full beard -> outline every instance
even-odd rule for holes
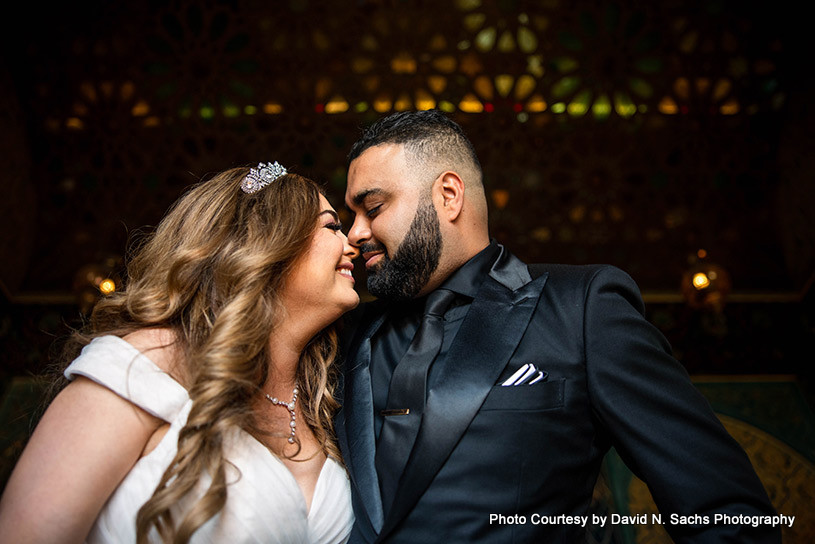
[[[427,283],[439,264],[442,248],[442,240],[438,215],[431,201],[428,201],[419,206],[404,239],[396,250],[392,259],[385,253],[380,264],[368,271],[367,287],[370,293],[377,297],[392,300],[406,300],[414,298]]]

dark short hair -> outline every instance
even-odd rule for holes
[[[444,155],[464,155],[480,173],[481,166],[473,146],[460,126],[439,109],[419,111],[405,111],[392,114],[379,120],[364,130],[362,136],[352,147],[348,157],[348,165],[369,148],[383,144],[404,144],[412,151],[423,158]]]

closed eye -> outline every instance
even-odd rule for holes
[[[381,204],[370,209],[366,212],[366,216],[370,218],[376,215],[380,209],[381,208]]]
[[[341,231],[342,229],[342,224],[339,222],[332,222],[326,225],[325,224],[325,228],[336,231]]]

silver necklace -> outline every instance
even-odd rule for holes
[[[295,407],[298,394],[298,388],[295,386],[292,393],[292,400],[288,403],[280,400],[275,397],[271,397],[269,394],[265,394],[266,399],[270,401],[273,405],[285,407],[289,412],[290,416],[290,423],[291,433],[288,438],[288,442],[293,444],[295,441],[296,417],[295,412]]]

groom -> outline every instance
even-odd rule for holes
[[[628,275],[610,266],[526,265],[488,236],[486,201],[478,158],[462,129],[439,111],[399,112],[373,124],[350,151],[346,204],[355,216],[348,238],[361,252],[368,274],[368,288],[379,300],[364,306],[354,317],[345,338],[344,382],[336,429],[351,481],[356,520],[350,542],[524,542],[582,542],[585,538],[585,518],[604,453],[613,445],[633,472],[647,483],[672,537],[678,542],[780,542],[780,533],[767,526],[714,523],[714,514],[770,515],[775,512],[745,453],[729,435],[692,384],[662,335],[643,318],[639,291]],[[670,523],[670,514],[678,514],[685,523]]]

